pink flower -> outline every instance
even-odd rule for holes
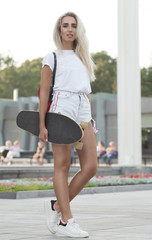
[[[17,186],[17,184],[13,182],[12,182],[10,186]]]

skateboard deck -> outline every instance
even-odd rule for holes
[[[48,141],[53,143],[60,144],[71,144],[76,142],[80,140],[83,136],[83,131],[80,125],[70,118],[60,114],[56,113],[49,113],[51,112],[47,113],[46,112],[45,125],[48,131]],[[29,132],[30,133],[38,137],[39,135],[39,112],[33,111],[22,111],[17,115],[16,122],[18,126],[18,127]]]

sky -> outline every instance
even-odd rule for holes
[[[27,59],[31,60],[35,58],[44,57],[47,53],[56,49],[52,36],[54,25],[58,17],[62,14],[68,11],[74,11],[81,19],[85,25],[87,36],[89,40],[90,52],[93,53],[102,51],[106,51],[110,56],[116,58],[118,49],[117,44],[117,0],[0,0],[0,53],[4,56],[11,55],[19,66],[22,63]],[[139,0],[139,44],[140,66],[143,67],[149,67],[152,63],[152,33],[151,29],[152,17],[152,0]]]

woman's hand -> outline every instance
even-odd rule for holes
[[[49,142],[48,141],[48,130],[45,128],[41,128],[40,131],[39,135],[39,139],[45,143]]]

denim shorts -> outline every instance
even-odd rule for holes
[[[53,112],[62,114],[73,119],[74,120],[79,124],[83,121],[84,122],[90,122],[92,118],[91,113],[91,108],[89,100],[86,94],[82,93],[77,93],[66,91],[55,91],[53,94],[53,98],[51,106],[49,112]]]

